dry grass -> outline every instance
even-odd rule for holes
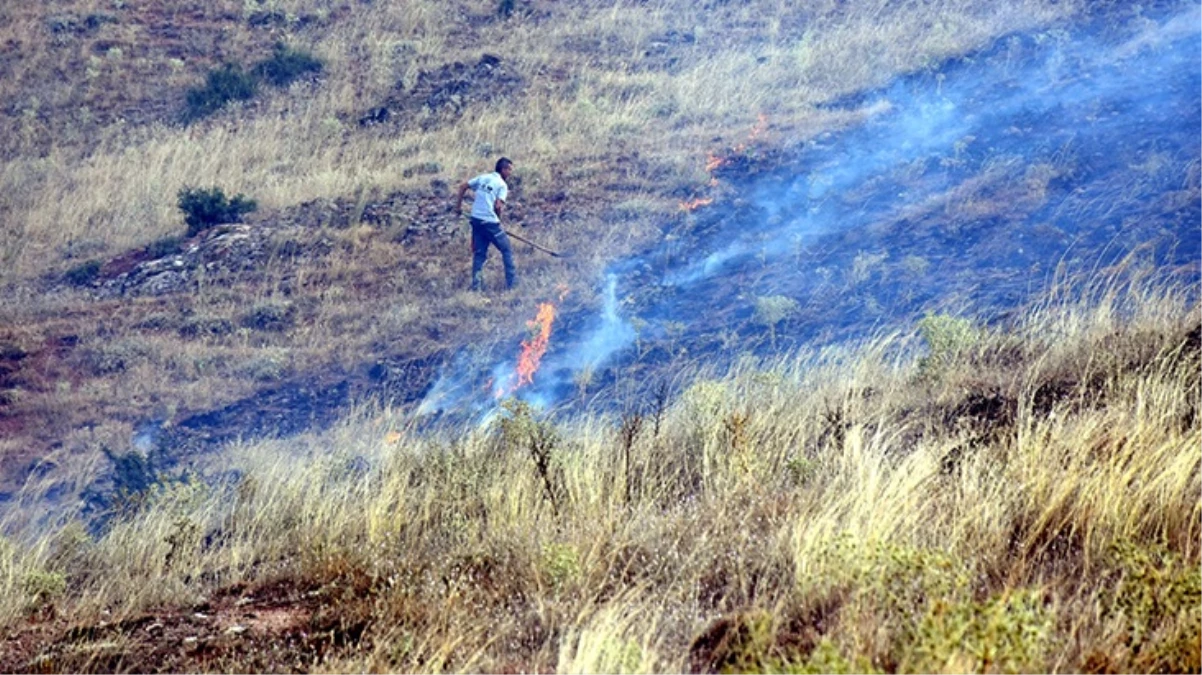
[[[547,421],[517,410],[507,426],[419,434],[405,411],[368,408],[326,434],[236,448],[227,460],[239,478],[156,487],[97,540],[73,524],[32,541],[0,545],[0,617],[7,626],[56,611],[83,623],[198,602],[224,586],[289,579],[312,586],[341,643],[318,668],[351,670],[643,672],[691,670],[1199,670],[1198,310],[1174,284],[1100,286],[1086,301],[1056,297],[1006,332],[977,332],[951,352],[918,357],[911,337],[887,336],[856,350],[797,355],[697,380],[666,410],[623,422],[603,417]],[[354,367],[401,345],[418,357],[452,345],[430,328],[487,346],[560,285],[590,282],[609,259],[647,243],[707,179],[705,156],[765,128],[764,145],[798,141],[858,121],[859,113],[823,111],[817,105],[1078,10],[1077,3],[850,2],[646,3],[529,2],[508,22],[471,3],[162,3],[146,0],[89,35],[42,40],[49,10],[16,5],[0,10],[0,44],[18,40],[2,80],[18,122],[0,134],[0,308],[6,341],[34,353],[61,336],[75,336],[76,350],[44,366],[16,406],[39,421],[37,441],[63,443],[44,463],[79,491],[100,468],[100,448],[126,444],[135,419],[209,408],[301,372]],[[395,222],[283,231],[303,246],[328,245],[331,253],[302,262],[273,257],[251,278],[201,280],[184,295],[107,301],[42,280],[87,259],[105,259],[183,229],[174,196],[182,185],[217,185],[260,201],[256,225],[287,225],[301,203],[324,197],[363,207],[401,193],[426,206],[447,199],[431,178],[454,184],[503,153],[517,158],[522,184],[513,208],[547,245],[579,251],[574,264],[524,259],[525,295],[488,302],[464,292],[455,215],[427,216],[437,235],[402,245]],[[271,93],[186,128],[173,123],[183,91],[224,58],[249,63],[279,37],[324,59],[322,80]],[[448,62],[471,63],[494,52],[523,79],[517,94],[452,113],[415,109],[394,127],[359,128],[358,116]],[[227,40],[177,64],[153,25],[193,23]],[[245,313],[264,305],[291,305],[300,320],[278,334],[239,327]],[[258,33],[246,21],[252,12],[280,10],[286,23]],[[186,321],[234,325],[230,333],[184,337]],[[109,6],[78,0],[54,10],[83,18]],[[551,222],[541,200],[566,192],[560,220]],[[25,436],[0,441],[7,458],[34,446]],[[119,110],[150,111],[130,125],[112,121]]]
[[[534,303],[566,284],[576,289],[568,303],[594,301],[584,292],[606,263],[659,237],[665,223],[681,217],[677,203],[707,184],[706,154],[745,143],[755,128],[765,146],[796,141],[858,121],[859,114],[818,110],[815,105],[986,43],[990,37],[1067,16],[1075,4],[1042,2],[966,7],[952,1],[917,5],[758,2],[701,9],[691,3],[529,2],[507,22],[473,3],[165,3],[143,0],[115,6],[83,1],[44,7],[5,7],[0,27],[22,49],[4,55],[4,92],[22,123],[4,131],[0,167],[0,339],[38,355],[11,411],[34,421],[14,439],[19,463],[66,438],[68,452],[94,467],[101,447],[125,445],[133,418],[178,416],[219,406],[294,375],[335,367],[352,368],[408,345],[407,357],[425,357],[445,347],[446,334],[486,346],[533,314]],[[199,280],[185,292],[152,299],[97,301],[91,292],[52,281],[81,263],[104,261],[184,229],[175,195],[185,185],[216,185],[259,201],[254,226],[284,226],[282,235],[307,250],[330,243],[332,252],[300,260],[277,255],[249,276]],[[523,295],[487,305],[461,292],[467,266],[461,219],[437,208],[452,190],[430,185],[433,178],[450,185],[488,166],[502,152],[517,158],[521,183],[510,209],[542,244],[578,253],[570,265],[534,255],[522,259]],[[184,128],[177,122],[184,91],[224,60],[251,64],[278,39],[316,54],[327,64],[320,80],[273,91]],[[360,128],[359,116],[448,63],[475,63],[482,53],[498,53],[523,84],[505,100],[470,102],[458,113],[407,108],[398,123],[380,128]],[[300,204],[325,197],[362,209],[399,195],[420,206],[384,223],[354,223],[346,230],[292,225]],[[296,325],[276,334],[244,329],[238,323],[249,307],[284,304],[297,309]],[[187,337],[186,331],[202,323],[234,326],[233,332]],[[397,241],[407,222],[429,228],[414,244]],[[250,18],[277,11],[283,22],[255,28]],[[78,343],[73,351],[46,348],[66,337]],[[47,479],[86,483],[88,478],[57,473]],[[22,464],[6,478],[23,480]]]
[[[326,15],[326,29],[285,35],[324,59],[328,67],[319,85],[301,85],[193,126],[140,126],[97,141],[53,133],[36,156],[9,156],[0,170],[0,186],[12,231],[2,251],[9,285],[42,271],[73,246],[114,253],[180,230],[174,195],[183,185],[217,185],[253,196],[270,209],[316,198],[350,195],[365,189],[414,189],[428,178],[402,178],[406,168],[433,162],[450,182],[481,168],[496,153],[518,157],[530,191],[568,188],[591,194],[605,185],[605,167],[622,148],[637,148],[649,161],[676,168],[679,186],[698,178],[712,136],[741,136],[765,113],[780,130],[813,130],[824,125],[814,105],[980,45],[993,36],[1062,17],[1073,8],[1063,3],[1030,2],[980,9],[951,2],[895,8],[886,3],[797,8],[773,1],[703,10],[690,3],[660,2],[627,6],[592,3],[538,5],[529,18],[498,22],[474,16],[466,5],[420,2],[331,10],[318,3],[279,7],[286,15]],[[432,129],[410,123],[386,136],[358,129],[354,121],[398,85],[412,86],[418,73],[452,61],[472,62],[485,50],[511,60],[528,86],[504,105],[475,105]],[[224,47],[229,58],[247,60],[259,50],[244,23],[229,26],[238,39]],[[46,69],[51,50],[23,56],[18,60],[32,69]],[[141,72],[118,68],[108,88],[125,88]],[[35,14],[24,9],[15,30],[38,34]],[[31,76],[13,81],[19,90],[35,88]],[[434,113],[415,111],[417,122]]]
[[[190,604],[224,585],[292,577],[334,590],[356,578],[354,594],[327,591],[324,610],[360,627],[348,651],[330,653],[325,669],[641,672],[721,669],[967,671],[1198,670],[1200,500],[1198,313],[1187,288],[1145,280],[1097,287],[1084,300],[1055,300],[1008,330],[977,330],[954,351],[924,354],[908,336],[881,337],[859,347],[742,365],[721,378],[696,380],[660,415],[652,409],[624,435],[617,420],[597,417],[551,422],[514,406],[501,425],[433,435],[411,431],[413,420],[398,411],[370,408],[326,435],[238,448],[229,461],[241,477],[214,487],[190,482],[162,488],[97,541],[75,541],[71,556],[53,536],[28,549],[6,548],[3,582],[5,616],[11,621],[31,602],[29,571],[61,576],[71,590],[44,599],[83,621],[105,610],[118,619],[166,603]]]

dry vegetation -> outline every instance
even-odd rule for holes
[[[0,347],[22,357],[2,389],[6,413],[0,491],[12,495],[38,470],[58,489],[77,493],[101,463],[100,449],[124,447],[140,418],[173,421],[306,373],[349,368],[385,356],[424,357],[465,344],[488,344],[533,314],[534,303],[565,283],[577,289],[569,302],[585,304],[598,266],[659,236],[664,224],[683,217],[677,203],[704,189],[706,153],[746,142],[750,129],[761,129],[760,143],[796,142],[855,121],[856,113],[818,110],[815,105],[986,43],[992,36],[1065,17],[1073,3],[780,3],[518,3],[507,21],[492,6],[466,3],[213,2],[82,2],[0,8],[8,124],[0,126]],[[184,231],[176,196],[181,187],[212,185],[259,201],[251,225],[272,232],[253,274],[195,275],[181,292],[133,298],[98,298],[87,271],[109,279]],[[522,295],[489,305],[463,292],[467,261],[462,218],[449,212],[450,185],[485,168],[501,153],[512,155],[520,167],[510,216],[543,244],[579,253],[571,264],[524,254]],[[185,126],[180,122],[186,92],[222,63],[252,64],[278,41],[309,51],[325,62],[323,73]],[[515,85],[496,98],[492,80],[472,83],[432,107],[424,96],[448,64],[475,64],[484,53],[497,54]],[[257,308],[285,312],[292,321],[263,332],[247,316]],[[391,101],[395,111],[386,125],[360,126],[362,117]],[[331,203],[341,218],[322,216]]]
[[[11,632],[0,650],[0,670],[488,670],[630,672],[697,670],[873,671],[1193,670],[1199,665],[1199,318],[1188,288],[1146,280],[1129,287],[1116,282],[1081,302],[1053,299],[1004,332],[934,318],[924,325],[925,358],[910,337],[886,336],[855,350],[798,355],[698,377],[679,399],[619,420],[600,416],[552,423],[515,404],[495,427],[417,434],[407,411],[370,406],[326,434],[235,447],[223,480],[169,482],[129,503],[102,537],[73,521],[32,538],[0,541],[0,617]],[[998,35],[1064,20],[1081,9],[1076,2],[676,2],[516,2],[508,19],[492,3],[430,2],[75,0],[0,8],[0,343],[0,492],[23,492],[8,525],[44,516],[43,491],[78,494],[107,464],[102,451],[127,446],[139,419],[173,420],[315,372],[347,372],[381,357],[421,358],[506,336],[564,283],[581,307],[602,264],[653,240],[707,184],[706,154],[749,142],[772,148],[856,123],[858,114],[819,105],[985,44]],[[193,276],[181,292],[120,297],[62,279],[89,262],[106,281],[184,229],[175,198],[182,187],[212,185],[258,200],[249,228],[266,233],[254,268]],[[570,263],[523,255],[521,295],[468,295],[464,224],[449,209],[454,183],[486,168],[502,153],[519,163],[511,216],[542,243],[579,252]],[[323,60],[323,73],[186,125],[179,121],[186,93],[222,62],[252,63],[280,40]],[[447,66],[478,63],[484,53],[500,56],[507,87],[480,81],[434,105],[419,97]],[[755,315],[770,331],[789,306],[764,302]],[[384,104],[393,114],[379,125],[359,121]]]
[[[598,417],[553,424],[514,402],[492,426],[433,437],[409,431],[410,417],[394,410],[368,409],[327,434],[237,448],[228,461],[241,472],[215,484],[185,481],[156,489],[95,542],[70,526],[27,550],[4,548],[0,578],[6,615],[68,616],[87,630],[28,629],[10,640],[6,668],[89,670],[314,668],[324,670],[639,672],[698,670],[819,672],[870,671],[1198,671],[1201,636],[1199,398],[1199,317],[1182,287],[1145,280],[1097,287],[1085,300],[1051,300],[1008,330],[989,330],[944,317],[923,324],[924,350],[906,336],[883,336],[855,348],[745,364],[716,379],[702,374],[676,401],[619,419]]]
[[[221,46],[181,66],[202,73],[223,58],[248,62],[280,38],[306,47],[328,64],[320,85],[304,85],[193,126],[149,125],[91,136],[94,126],[67,117],[79,104],[43,78],[48,69],[77,67],[62,52],[125,43],[107,33],[129,33],[129,43],[155,37],[136,17],[155,12],[154,3],[127,3],[75,46],[8,55],[18,76],[14,100],[63,103],[32,116],[47,123],[29,129],[37,153],[11,139],[6,145],[27,151],[7,159],[1,184],[18,237],[6,244],[6,280],[40,272],[70,245],[115,253],[179,230],[174,195],[183,184],[217,184],[256,196],[267,207],[281,207],[318,198],[424,187],[429,176],[403,177],[406,169],[432,163],[445,180],[459,180],[502,152],[520,159],[526,191],[555,190],[601,194],[620,150],[635,150],[684,189],[704,180],[703,161],[714,136],[740,137],[764,113],[792,137],[830,128],[831,121],[813,106],[982,44],[993,36],[1064,16],[1072,7],[1063,3],[989,3],[968,8],[955,1],[896,6],[886,2],[865,2],[843,9],[835,2],[798,7],[777,2],[700,5],[693,3],[536,3],[505,22],[472,5],[422,2],[354,6],[319,2],[278,2],[266,7],[290,17],[324,17],[292,27],[287,18],[268,35],[257,35],[237,3],[198,3],[193,11],[209,21],[223,21]],[[482,53],[495,53],[511,64],[526,86],[509,100],[466,105],[453,119],[431,119],[440,111],[418,110],[386,134],[357,129],[356,120],[399,86],[412,87],[420,73],[450,62],[474,63]],[[146,80],[168,86],[140,70],[165,63],[107,65],[102,92],[127,91]],[[13,7],[7,22],[29,42],[48,32],[46,13]],[[134,89],[133,98],[161,102],[165,94]],[[189,22],[189,14],[176,9],[156,20]],[[80,124],[80,139],[59,129]],[[67,14],[91,17],[85,6]],[[638,186],[654,194],[654,182]]]

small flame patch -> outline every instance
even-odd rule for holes
[[[695,199],[680,202],[680,207],[682,211],[690,212],[702,206],[710,205],[715,200],[712,198],[695,198]]]
[[[541,303],[536,318],[527,323],[531,336],[521,343],[522,350],[516,367],[518,378],[515,389],[522,387],[533,382],[533,376],[538,369],[542,358],[546,351],[556,314],[556,307],[551,303]]]
[[[717,188],[721,183],[715,172],[732,162],[734,157],[744,154],[752,144],[762,136],[768,127],[768,116],[762,113],[757,116],[757,122],[749,133],[747,141],[730,148],[729,153],[725,155],[719,155],[711,150],[707,155],[705,170],[710,176],[708,187],[712,189]],[[713,198],[698,197],[693,199],[679,202],[681,211],[690,212],[714,202]]]

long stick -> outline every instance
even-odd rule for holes
[[[508,230],[504,230],[507,235],[531,246],[537,249],[555,257],[568,257],[567,253],[558,252],[540,245]]]

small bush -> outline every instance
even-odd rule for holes
[[[542,568],[553,587],[561,588],[581,575],[580,555],[577,548],[571,544],[552,544],[544,545],[542,552]]]
[[[80,351],[83,365],[86,371],[97,377],[103,377],[127,371],[148,360],[152,355],[152,349],[148,343],[136,337],[117,340],[99,342]]]
[[[195,338],[218,337],[230,334],[234,331],[234,325],[232,321],[223,317],[188,317],[179,327],[178,334],[184,338]]]
[[[556,451],[561,439],[558,432],[550,422],[535,419],[535,410],[527,403],[518,399],[510,398],[500,403],[503,414],[499,421],[502,442],[510,449],[518,449],[524,446],[533,462],[544,487],[544,493],[554,512],[558,514],[566,489]]]
[[[1019,589],[977,602],[968,599],[938,600],[931,604],[916,629],[912,643],[907,646],[907,664],[916,671],[934,671],[947,664],[966,665],[978,672],[993,670],[1004,672],[1021,672],[1039,670],[1053,627],[1053,618],[1039,590]]]
[[[173,235],[156,240],[146,247],[146,254],[152,259],[159,259],[179,252],[183,237],[177,235]]]
[[[256,95],[258,82],[253,74],[244,72],[238,64],[227,64],[221,68],[208,73],[205,86],[188,90],[186,98],[185,122],[193,122],[214,113],[233,101],[248,100]]]
[[[1141,546],[1129,541],[1119,541],[1112,545],[1108,562],[1116,569],[1113,593],[1108,595],[1103,605],[1104,616],[1122,626],[1122,639],[1132,649],[1133,663],[1119,665],[1119,669],[1147,672],[1197,672],[1198,638],[1202,622],[1202,574],[1197,567],[1180,559],[1167,550],[1157,546]]]
[[[694,640],[689,649],[690,671],[695,672],[768,672],[782,669],[772,658],[775,644],[774,618],[769,613],[761,610],[751,610],[731,614],[717,619]]]
[[[312,55],[303,51],[292,49],[281,43],[277,43],[270,58],[258,63],[254,70],[255,74],[271,85],[278,87],[286,87],[296,80],[308,75],[320,73],[323,67],[323,63]]]
[[[768,328],[771,346],[775,350],[776,342],[776,329],[778,324],[797,312],[799,308],[798,302],[791,297],[777,295],[773,296],[756,297],[753,319]]]
[[[62,573],[37,570],[26,573],[22,580],[22,590],[30,597],[32,610],[36,610],[53,603],[55,599],[63,594],[66,589],[66,578]]]
[[[119,492],[138,493],[144,492],[156,482],[157,478],[152,468],[149,460],[146,456],[134,451],[118,455],[107,448],[102,448],[103,452],[113,465],[114,474],[113,478],[115,490]]]
[[[288,374],[288,364],[286,359],[278,355],[268,355],[250,359],[239,368],[237,374],[259,382],[269,382],[281,380]]]
[[[281,43],[276,43],[271,57],[255,64],[249,73],[237,64],[227,64],[218,69],[209,72],[204,86],[191,89],[186,93],[186,107],[183,118],[185,123],[194,122],[218,111],[233,101],[249,100],[257,94],[260,80],[277,87],[285,87],[304,76],[320,73],[324,66],[320,60],[306,52],[290,48]]]
[[[296,315],[295,309],[291,304],[267,301],[255,305],[239,319],[239,325],[246,329],[273,332],[282,332],[294,326]]]
[[[929,349],[928,355],[920,361],[920,366],[924,372],[929,373],[933,370],[949,364],[980,340],[979,332],[970,320],[943,314],[929,314],[918,322],[919,333]]]
[[[443,167],[435,162],[425,162],[409,167],[405,168],[402,172],[403,177],[408,178],[416,175],[423,174],[428,175],[441,173]]]
[[[216,187],[205,189],[184,187],[178,194],[178,206],[184,212],[187,229],[187,236],[193,236],[205,229],[220,224],[239,222],[244,214],[254,211],[258,204],[240,193],[231,199],[227,197],[221,189]]]
[[[91,260],[70,269],[64,275],[64,279],[69,283],[79,286],[86,286],[90,285],[98,278],[102,265],[101,261],[95,260]]]

